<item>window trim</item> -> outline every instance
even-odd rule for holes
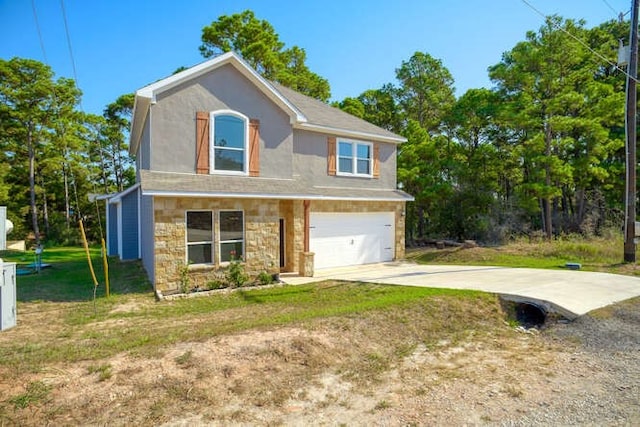
[[[210,127],[209,125],[209,168],[210,174],[233,175],[238,175],[245,176],[249,175],[249,123],[250,121],[248,117],[234,110],[223,109],[209,112]],[[219,170],[215,169],[215,152],[216,148],[215,143],[215,120],[216,116],[223,116],[226,115],[240,118],[244,123],[244,149],[243,170],[239,171]]]
[[[215,245],[215,213],[213,210],[203,209],[189,209],[185,211],[185,233],[184,237],[185,241],[185,265],[208,266],[215,265],[216,256]],[[211,212],[211,241],[188,242],[188,214],[191,212]],[[189,246],[207,244],[205,243],[210,243],[211,249],[211,262],[205,263],[195,263],[191,264],[189,260]]]
[[[226,212],[242,212],[242,252],[241,259],[237,259],[236,261],[246,261],[246,228],[245,213],[244,209],[219,209],[217,212],[219,238],[217,243],[218,251],[218,260],[219,264],[223,266],[230,264],[230,261],[222,261],[221,257],[222,255],[222,243],[236,243],[240,240],[222,240],[221,219],[221,213]]]
[[[373,178],[374,149],[374,145],[372,142],[357,140],[342,138],[337,138],[336,143],[336,175],[341,176]],[[369,147],[369,173],[365,174],[359,173],[357,171],[357,163],[358,159],[357,154],[357,149],[359,145],[363,145]],[[349,157],[352,161],[352,172],[346,172],[340,171],[340,158],[348,158],[340,155],[340,143],[346,143],[351,144],[352,149],[351,152],[351,157]]]

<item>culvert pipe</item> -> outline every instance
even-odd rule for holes
[[[545,323],[547,315],[547,310],[541,305],[530,302],[515,302],[516,319],[521,325],[527,328],[534,327],[541,327]]]

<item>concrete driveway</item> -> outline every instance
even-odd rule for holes
[[[604,273],[562,270],[551,270],[520,268],[442,265],[422,265],[406,262],[391,262],[321,270],[317,270],[312,278],[283,276],[282,280],[287,283],[298,284],[329,280],[363,281],[373,283],[442,288],[478,290],[502,295],[509,300],[535,303],[543,306],[549,311],[556,312],[567,318],[572,319],[595,309],[640,295],[640,278]]]

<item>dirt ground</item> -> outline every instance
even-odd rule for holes
[[[401,342],[402,328],[416,327],[411,318],[416,312],[330,318],[298,325],[215,337],[205,341],[174,344],[154,354],[122,354],[105,360],[48,366],[43,372],[19,376],[12,384],[0,384],[0,393],[4,398],[0,413],[2,425],[152,425],[175,426],[208,425],[368,425],[395,426],[426,425],[640,425],[640,299],[618,305],[568,323],[551,322],[540,331],[517,328],[503,321],[489,329],[473,328],[448,339],[427,343]],[[24,407],[10,404],[6,397],[21,393],[36,384],[48,391],[45,399]]]

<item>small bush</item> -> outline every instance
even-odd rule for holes
[[[229,283],[232,287],[241,287],[248,282],[249,278],[245,271],[244,266],[240,261],[232,261],[229,266],[226,272],[226,278]]]
[[[206,285],[207,289],[212,290],[227,288],[228,284],[223,281],[219,280],[213,280],[206,283]]]
[[[257,276],[257,280],[258,284],[263,285],[268,285],[272,283],[273,281],[273,277],[269,274],[267,272],[263,271]]]
[[[180,275],[180,291],[183,293],[188,293],[190,289],[189,288],[190,284],[189,271],[189,264],[187,263],[180,267],[179,271]]]

